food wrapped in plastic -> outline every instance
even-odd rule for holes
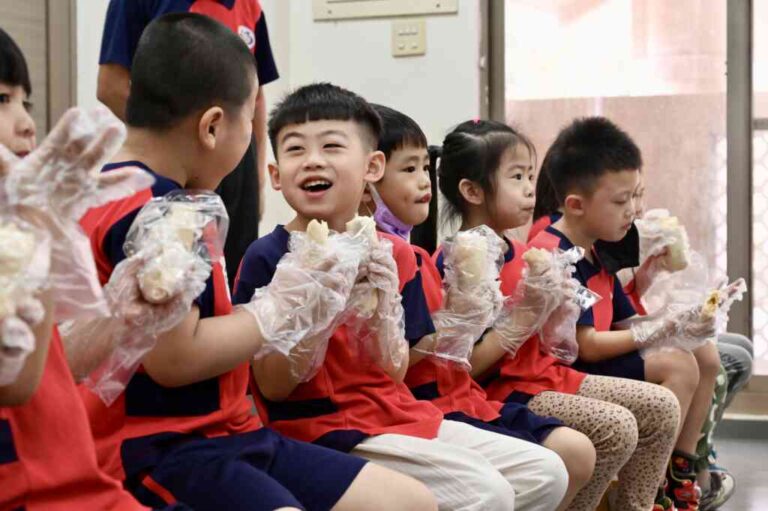
[[[409,346],[405,338],[405,324],[399,285],[398,271],[393,255],[392,243],[386,239],[378,237],[373,219],[366,217],[357,217],[347,224],[347,235],[361,244],[364,250],[360,263],[358,274],[347,305],[344,322],[352,340],[358,344],[352,348],[357,349],[363,359],[369,359],[381,367],[398,371],[407,363]]]
[[[288,251],[279,262],[269,285],[256,289],[250,302],[237,307],[254,315],[265,343],[256,355],[257,358],[276,352],[289,357],[294,347],[304,340],[324,336],[330,338],[335,325],[339,324],[346,307],[365,249],[360,241],[344,233],[327,232],[318,222],[313,220],[306,232],[291,232]],[[308,342],[304,348],[313,344]]]
[[[0,145],[0,159],[8,172],[2,184],[5,197],[10,205],[21,205],[37,209],[47,215],[51,237],[51,267],[49,281],[55,300],[54,316],[57,321],[107,315],[109,311],[99,284],[89,241],[77,222],[87,210],[133,194],[152,185],[154,181],[151,175],[137,168],[128,168],[100,173],[102,167],[120,147],[125,137],[125,129],[121,122],[103,106],[90,111],[75,108],[68,111],[35,151],[22,159],[17,158],[5,148]]]
[[[35,348],[35,337],[31,327],[43,320],[44,310],[34,295],[47,285],[50,259],[50,238],[47,232],[23,220],[9,210],[0,212],[0,385],[9,385],[18,378],[27,357]]]
[[[503,300],[498,279],[504,260],[505,241],[487,226],[480,226],[466,231],[462,231],[444,241],[442,247],[445,272],[443,281],[444,295],[443,307],[432,316],[436,331],[435,342],[414,347],[415,351],[458,364],[469,369],[469,361],[474,344],[493,323],[501,308]]]
[[[176,190],[161,197],[154,198],[145,205],[135,219],[126,237],[124,252],[129,256],[151,247],[157,254],[156,258],[146,263],[138,273],[138,283],[143,296],[149,303],[160,304],[165,303],[180,292],[188,279],[205,280],[210,273],[212,264],[222,261],[229,221],[225,207],[220,197],[213,192]]]
[[[650,257],[660,254],[666,250],[663,260],[663,267],[666,271],[675,272],[685,269],[689,265],[690,251],[690,245],[685,227],[679,221],[677,217],[671,216],[668,210],[660,209],[654,209],[647,212],[643,218],[635,221],[640,237],[640,260],[644,261]]]

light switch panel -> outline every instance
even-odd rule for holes
[[[410,18],[409,19],[397,20],[392,22],[392,54],[396,57],[400,57],[422,55],[426,54],[426,19]]]

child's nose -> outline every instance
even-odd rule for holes
[[[34,121],[29,113],[25,109],[21,109],[16,126],[16,133],[20,136],[26,138],[34,138],[36,132],[35,125]]]

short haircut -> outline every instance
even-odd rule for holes
[[[26,92],[27,96],[31,95],[31,82],[26,61],[21,50],[9,34],[0,28],[0,82],[12,86],[20,86]]]
[[[594,191],[597,182],[605,173],[632,170],[639,170],[642,166],[642,158],[640,150],[630,136],[609,120],[603,117],[588,117],[575,120],[561,131],[544,158],[540,179],[549,178],[550,191],[555,197],[541,197],[542,201],[550,201],[554,198],[559,205],[563,205],[568,194],[574,191],[590,194]],[[547,187],[540,187],[539,193],[545,192]]]
[[[364,98],[344,88],[328,83],[314,83],[299,88],[287,95],[271,112],[268,127],[270,141],[277,154],[278,142],[277,138],[280,131],[287,126],[302,124],[315,121],[331,120],[340,121],[352,121],[360,127],[361,138],[373,151],[377,147],[382,128],[379,116],[373,108]]]
[[[417,123],[410,117],[398,111],[383,105],[373,104],[371,105],[378,114],[381,119],[382,128],[378,144],[378,150],[383,152],[388,160],[394,151],[409,146],[427,149],[427,140],[425,135]]]
[[[490,197],[494,196],[497,171],[501,162],[502,155],[507,151],[521,144],[527,149],[534,160],[536,156],[535,148],[530,140],[519,131],[501,122],[486,120],[472,120],[460,124],[445,137],[442,148],[442,153],[437,171],[439,188],[445,199],[443,210],[445,222],[458,215],[466,213],[467,205],[459,190],[459,183],[464,179],[477,183]]]
[[[193,114],[216,105],[220,106],[229,112],[236,111],[243,106],[251,94],[256,74],[255,59],[243,41],[226,26],[206,16],[192,13],[172,13],[157,18],[146,27],[139,42],[131,68],[131,87],[126,109],[126,121],[129,126],[141,128],[166,129]]]

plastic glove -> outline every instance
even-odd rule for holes
[[[633,335],[635,343],[640,350],[654,347],[671,347],[691,351],[714,339],[716,335],[715,319],[702,314],[701,306],[668,313],[660,318],[645,318],[637,320],[631,323],[630,329]]]
[[[493,323],[499,312],[504,300],[499,287],[498,276],[503,263],[503,254],[506,247],[504,240],[486,226],[482,226],[461,232],[443,242],[443,254],[445,265],[444,290],[445,296],[443,308],[433,315],[433,321],[437,330],[435,342],[413,348],[417,351],[459,364],[467,369],[470,368],[469,360],[475,343]]]
[[[253,315],[259,326],[264,342],[263,347],[255,356],[260,357],[273,352],[279,352],[288,357],[293,348],[302,340],[322,334],[330,336],[334,324],[345,310],[351,291],[356,279],[363,250],[358,242],[345,234],[333,234],[320,246],[303,232],[292,232],[289,244],[290,251],[279,262],[270,284],[256,290],[251,302],[237,306]]]
[[[690,245],[685,227],[679,222],[678,218],[670,215],[669,211],[662,209],[655,209],[647,212],[643,218],[635,221],[640,237],[640,260],[643,261],[655,255],[663,255],[662,260],[663,269],[670,272],[676,272],[684,269],[688,266],[690,259]]]
[[[402,298],[399,292],[399,279],[398,270],[392,254],[392,244],[388,239],[378,239],[374,242],[368,242],[368,254],[362,258],[357,279],[351,293],[349,302],[351,314],[346,321],[350,334],[350,338],[357,340],[363,352],[382,368],[398,372],[407,364],[409,347],[405,334],[404,312],[402,306]],[[359,304],[373,304],[373,310],[368,307]],[[371,316],[366,317],[368,310]],[[371,300],[372,295],[377,298]]]
[[[100,107],[90,112],[75,108],[68,111],[38,148],[25,158],[19,159],[5,148],[0,146],[0,161],[7,172],[2,184],[8,204],[15,206],[22,205],[35,208],[47,214],[52,239],[50,284],[55,296],[55,317],[56,321],[109,314],[98,282],[89,240],[77,223],[88,209],[128,196],[152,185],[154,179],[144,171],[133,167],[100,174],[100,168],[120,146],[125,136],[124,126],[105,108]]]
[[[636,271],[634,281],[634,285],[638,295],[642,297],[653,284],[660,275],[667,271],[666,262],[668,255],[668,248],[663,248],[660,252],[647,258]]]
[[[59,330],[66,345],[74,347],[67,351],[72,354],[71,367],[89,367],[89,361],[97,357],[96,353],[102,352],[105,346],[111,347],[111,354],[97,369],[89,374],[85,384],[109,406],[120,395],[138,367],[142,358],[154,348],[159,335],[177,326],[190,312],[194,299],[203,292],[210,272],[210,266],[204,271],[189,272],[184,286],[162,304],[149,303],[143,296],[139,284],[139,276],[143,268],[160,254],[155,246],[134,254],[117,265],[104,289],[112,314],[108,317],[70,321],[62,324]]]

